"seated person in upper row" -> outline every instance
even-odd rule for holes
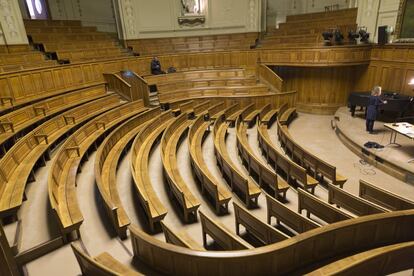
[[[161,66],[160,62],[157,57],[154,57],[151,62],[151,73],[154,75],[165,74],[165,72],[161,70]]]

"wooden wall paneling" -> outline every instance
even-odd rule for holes
[[[300,111],[324,114],[333,114],[337,108],[346,104],[349,93],[354,89],[353,80],[354,82],[354,71],[357,66],[348,66],[321,68],[315,67],[304,67],[280,66],[275,68],[277,74],[283,79],[285,90],[298,90],[297,102],[297,106]]]

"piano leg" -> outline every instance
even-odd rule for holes
[[[351,115],[353,118],[355,114],[356,106],[355,105],[351,105],[350,107]]]

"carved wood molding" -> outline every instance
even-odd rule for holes
[[[402,24],[403,22],[404,13],[406,4],[406,0],[400,0],[400,2],[398,10],[396,25],[395,30],[395,35],[398,40],[400,37]]]

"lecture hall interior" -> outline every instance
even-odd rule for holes
[[[414,0],[0,0],[0,276],[212,275],[387,275],[414,276]]]

